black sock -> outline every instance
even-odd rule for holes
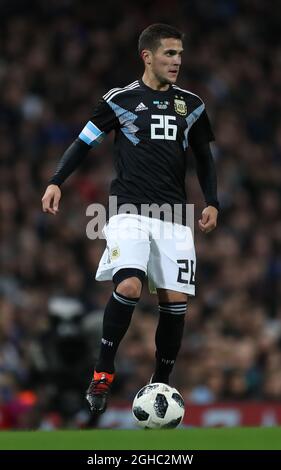
[[[159,304],[159,321],[155,336],[156,348],[156,365],[155,372],[152,378],[152,382],[158,382],[169,383],[169,376],[171,373],[180,348],[184,327],[184,322],[186,307],[186,303],[180,302],[176,302],[172,303],[163,303]]]
[[[101,345],[99,357],[95,370],[98,372],[103,372],[114,373],[114,362],[117,350],[121,341],[128,329],[135,306],[139,299],[137,298],[128,298],[114,291],[105,309],[103,320],[103,327]]]

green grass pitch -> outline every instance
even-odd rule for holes
[[[73,430],[47,431],[0,431],[0,450],[204,450],[281,450],[281,427],[259,428],[247,428],[194,428],[171,430]]]

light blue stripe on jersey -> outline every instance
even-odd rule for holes
[[[79,135],[79,139],[83,141],[87,144],[93,147],[97,146],[104,139],[105,133],[103,132],[90,121],[89,121],[83,129]]]
[[[183,145],[184,151],[188,146],[188,135],[189,131],[194,123],[200,116],[204,110],[205,108],[204,102],[202,105],[201,105],[197,108],[191,113],[186,117],[187,127],[185,131],[184,130],[185,140],[183,141]]]
[[[139,117],[137,115],[121,107],[115,103],[111,101],[107,101],[107,104],[111,107],[119,121],[121,125],[121,130],[126,137],[135,145],[136,145],[141,141],[136,137],[135,133],[140,129],[138,127],[134,125],[134,121]]]

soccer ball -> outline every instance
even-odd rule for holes
[[[132,414],[138,425],[143,428],[155,429],[164,428],[175,428],[180,424],[183,418],[185,410],[184,405],[184,401],[182,397],[176,389],[162,383],[153,383],[143,387],[135,396],[132,407]]]

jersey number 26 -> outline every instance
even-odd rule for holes
[[[151,117],[152,121],[157,121],[151,123],[151,139],[166,140],[176,140],[177,131],[177,127],[176,125],[171,123],[171,121],[175,121],[176,117],[175,116],[165,115],[152,115]]]

